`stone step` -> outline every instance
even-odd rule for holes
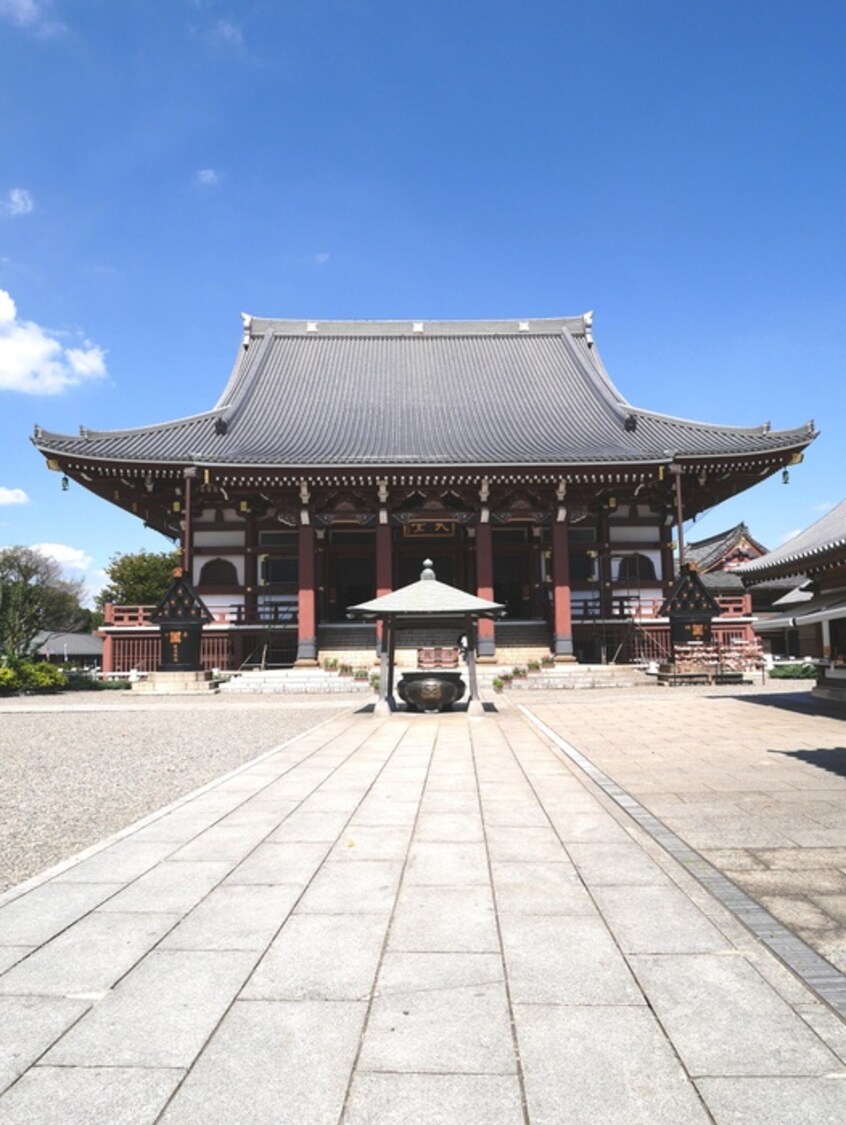
[[[131,686],[133,693],[150,694],[207,694],[218,690],[218,683],[212,679],[211,672],[152,672],[144,679],[133,682]]]
[[[240,673],[220,685],[220,690],[224,693],[288,693],[292,694],[309,693],[319,694],[358,693],[373,693],[369,680],[358,680],[317,669],[285,669],[281,670],[251,670]]]

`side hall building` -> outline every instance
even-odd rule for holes
[[[209,667],[304,664],[329,656],[369,664],[379,647],[375,626],[349,622],[347,609],[416,580],[424,558],[432,559],[438,579],[508,607],[504,621],[480,623],[478,658],[508,662],[551,651],[559,660],[660,659],[666,624],[656,616],[674,581],[674,538],[681,538],[682,522],[795,462],[815,436],[813,422],[785,432],[691,421],[635,407],[617,390],[599,356],[589,315],[568,318],[453,322],[297,321],[244,317],[243,333],[230,379],[212,410],[156,425],[67,436],[36,429],[33,441],[52,468],[181,543],[186,571],[214,617],[204,639],[204,660]],[[106,623],[106,668],[155,667],[157,637],[142,607],[113,607]]]

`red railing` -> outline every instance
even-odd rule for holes
[[[611,618],[633,618],[643,621],[659,618],[665,598],[630,595],[616,596],[611,597]],[[715,598],[720,607],[722,617],[747,616],[751,614],[751,602],[748,594],[747,595],[720,597]],[[599,597],[594,597],[589,600],[574,600],[572,604],[572,616],[574,622],[587,621],[601,617],[601,605]]]
[[[155,671],[161,660],[161,642],[158,635],[149,634],[140,636],[118,636],[113,639],[110,667],[104,658],[104,672],[109,673],[150,672]],[[209,671],[215,669],[228,670],[231,666],[231,643],[229,635],[216,635],[202,637],[200,660],[204,670]]]
[[[210,610],[213,617],[212,625],[297,625],[297,603],[269,603],[255,607],[250,613],[240,604]],[[156,606],[150,605],[117,605],[107,602],[104,607],[104,625],[117,628],[136,628],[150,625],[150,615]]]

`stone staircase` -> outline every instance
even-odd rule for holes
[[[250,670],[235,674],[230,680],[222,682],[219,686],[220,693],[252,693],[331,694],[354,693],[376,698],[373,689],[367,680],[360,680],[317,669],[286,669]],[[653,686],[655,677],[648,677],[641,667],[629,665],[602,665],[566,664],[556,666],[513,680],[506,690],[515,692]],[[513,669],[511,665],[494,666],[480,665],[477,669],[480,689],[492,690],[494,679]],[[460,670],[467,683],[466,665],[462,665]],[[403,669],[396,669],[395,678],[399,679]]]
[[[573,664],[556,665],[512,680],[505,690],[509,692],[542,691],[585,689],[647,687],[654,686],[655,678],[647,676],[644,668],[634,665]],[[492,688],[494,678],[501,676],[502,672],[510,672],[512,667],[479,666],[479,687]]]
[[[374,692],[368,680],[361,680],[316,668],[312,669],[256,669],[240,672],[220,684],[220,692],[225,694],[244,693],[327,694],[354,693],[372,696]]]

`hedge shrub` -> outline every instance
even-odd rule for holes
[[[793,663],[795,664],[774,665],[769,672],[769,677],[776,679],[815,679],[817,675],[817,669],[815,665],[806,663]]]
[[[67,687],[68,681],[62,670],[48,663],[35,663],[19,660],[0,668],[0,692],[7,694],[26,692],[52,692],[62,690]]]

